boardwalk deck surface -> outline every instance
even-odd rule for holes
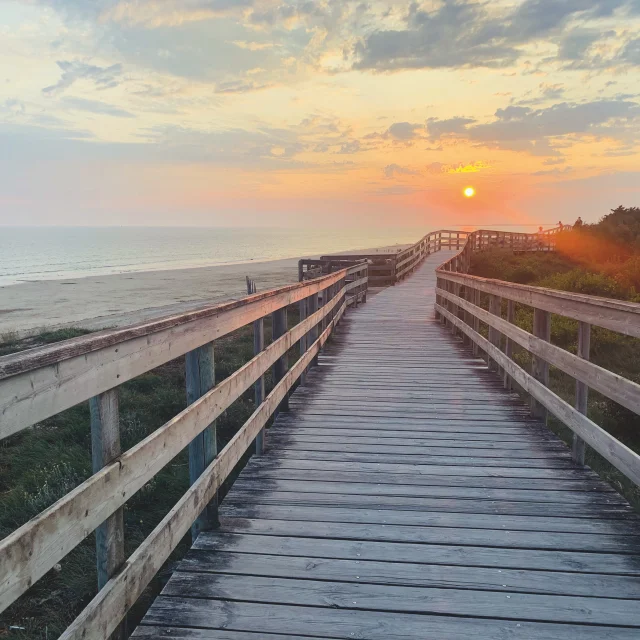
[[[290,412],[281,415],[267,434],[268,452],[247,465],[221,506],[221,529],[201,534],[135,632],[136,637],[243,640],[312,638],[423,639],[447,640],[640,638],[640,526],[626,502],[589,470],[573,465],[567,448],[540,423],[533,421],[519,396],[504,391],[496,375],[433,318],[435,268],[448,254],[431,255],[408,280],[384,291],[347,315],[304,386],[291,397]]]

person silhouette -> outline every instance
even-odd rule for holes
[[[580,228],[583,226],[583,222],[580,216],[578,218],[574,224],[574,228]]]

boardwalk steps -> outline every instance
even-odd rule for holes
[[[290,411],[281,413],[266,436],[266,454],[249,462],[220,506],[221,528],[201,533],[133,635],[137,638],[277,639],[330,638],[492,640],[496,638],[567,639],[639,638],[640,630],[640,521],[622,498],[587,468],[575,463],[568,450],[491,371],[433,317],[436,277],[434,268],[447,257],[445,252],[430,256],[409,279],[376,295],[346,317],[302,386],[290,397]]]

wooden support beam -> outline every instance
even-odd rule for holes
[[[579,322],[578,329],[578,347],[577,356],[583,359],[589,361],[590,353],[591,325],[584,322]],[[588,401],[588,393],[589,389],[588,385],[576,379],[576,388],[575,407],[582,415],[587,415]],[[572,458],[577,464],[584,465],[585,459],[585,442],[578,435],[574,433],[572,447]]]
[[[284,335],[287,331],[288,320],[286,307],[277,311],[272,314],[272,340],[274,341]],[[285,352],[274,364],[273,369],[273,382],[275,386],[284,377],[288,368],[288,357]],[[288,396],[285,396],[273,415],[275,416],[282,411],[288,411],[289,407],[288,402]]]
[[[308,309],[309,303],[308,299],[304,299],[299,302],[299,318],[300,322],[304,321],[308,316]],[[299,344],[299,349],[301,357],[306,351],[308,342],[308,334],[304,334],[300,339]],[[300,378],[300,385],[304,386],[306,382],[306,372],[303,372]]]
[[[472,303],[476,306],[480,306],[480,291],[476,289],[472,289]],[[472,322],[472,328],[475,332],[479,332],[479,319],[474,315]],[[473,345],[473,355],[477,358],[480,354],[480,349],[478,344],[474,340]]]
[[[547,342],[550,342],[551,324],[551,313],[535,308],[533,322],[533,335]],[[545,386],[548,386],[549,380],[549,367],[548,363],[538,356],[534,355],[532,361],[532,376]],[[545,407],[532,397],[531,400],[531,407],[532,415],[544,419],[546,424],[548,413]]]
[[[514,324],[515,322],[515,303],[511,300],[507,300],[507,322]],[[506,337],[505,350],[505,354],[509,359],[513,359],[513,341],[508,337]],[[504,373],[504,388],[510,390],[512,389],[512,380],[505,368]]]
[[[501,318],[501,298],[494,295],[489,295],[489,313],[490,313]],[[494,345],[499,348],[501,343],[501,334],[497,329],[490,326],[489,329],[489,341]],[[488,361],[489,370],[496,372],[500,370],[496,362],[489,358]]]
[[[185,359],[186,370],[187,404],[190,405],[215,387],[214,352],[213,343],[209,343],[186,354]],[[207,428],[193,439],[189,446],[189,475],[190,485],[193,485],[217,455],[217,443],[216,424],[214,420]],[[192,539],[195,540],[201,531],[209,530],[219,526],[217,495],[195,521],[191,527]]]
[[[253,322],[253,335],[254,357],[264,350],[264,319],[261,318]],[[264,374],[257,379],[254,385],[254,402],[256,407],[260,406],[264,400],[265,396],[265,387]],[[264,442],[265,432],[263,428],[256,437],[254,445],[255,454],[259,456],[264,452]],[[247,292],[249,295],[257,293],[256,282],[247,277]]]
[[[117,458],[121,454],[119,419],[118,393],[117,389],[112,389],[90,399],[91,438],[92,450],[92,464],[93,474],[97,472]],[[118,509],[115,513],[96,529],[96,545],[98,588],[102,588],[124,561],[124,548],[123,515],[122,509]]]
[[[93,473],[97,473],[104,467],[111,463],[121,454],[118,393],[117,389],[112,389],[90,399],[91,440],[92,448],[92,465]],[[98,590],[102,589],[108,581],[122,566],[125,560],[124,545],[124,531],[123,508],[119,508],[99,526],[95,529]],[[113,640],[124,640],[127,635],[125,618],[111,636]]]

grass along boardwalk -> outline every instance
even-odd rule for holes
[[[574,639],[637,638],[640,634],[640,521],[625,501],[589,469],[574,461],[568,448],[529,413],[529,409],[452,331],[435,320],[436,267],[456,252],[444,251],[428,256],[413,275],[347,314],[311,371],[267,433],[264,455],[251,459],[220,506],[220,529],[202,532],[134,634],[136,638],[289,639],[307,637],[389,639]]]

